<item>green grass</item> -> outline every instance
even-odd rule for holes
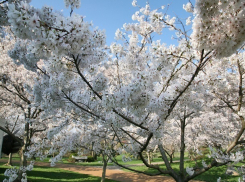
[[[73,163],[69,162],[67,157],[65,157],[59,162],[67,164],[72,164],[84,166],[103,166],[103,163],[100,161],[102,161],[102,157],[97,157],[97,161],[93,162],[85,162]],[[143,162],[141,160],[133,159],[131,161],[127,162],[126,163],[122,161],[122,156],[120,155],[116,157],[117,161],[121,164],[128,165],[138,164],[142,164]],[[162,159],[158,158],[156,158],[152,161],[155,162],[162,162]],[[49,159],[51,158],[46,158],[48,159],[44,159],[43,162],[49,162]],[[112,166],[116,164],[113,163],[108,163],[108,166]],[[37,161],[39,161],[38,158]]]
[[[225,174],[227,167],[228,166],[222,166],[220,167],[215,167],[195,178],[195,180],[198,180],[210,182],[216,182],[219,177],[221,177],[222,181],[229,182],[237,182],[239,177],[231,176]],[[63,158],[61,162],[62,163],[72,164],[76,165],[87,166],[100,166],[104,165],[98,161],[102,161],[102,157],[98,157],[98,159],[96,162],[92,162],[86,163],[88,162],[76,163],[70,163],[66,160],[69,158]],[[127,165],[142,164],[142,160],[132,159],[132,161],[126,162],[126,163],[122,161],[122,155],[120,155],[116,157],[116,158],[120,164]],[[156,172],[155,170],[147,168],[148,167],[142,166],[134,166],[131,168],[149,173],[153,173]],[[185,168],[188,167],[194,166],[194,162],[192,161],[185,161]],[[176,171],[178,171],[179,167],[179,163],[177,162],[172,164],[172,168]],[[173,161],[178,161],[179,159],[179,153],[175,153],[175,157],[174,157]],[[162,158],[155,158],[154,157],[153,162],[162,162]],[[185,159],[188,160],[188,153],[185,153]],[[164,169],[166,169],[164,164],[159,165]],[[109,166],[115,165],[112,163],[108,163],[108,167]],[[44,162],[48,162],[50,160],[45,158]],[[18,156],[15,156],[16,159],[18,159]],[[67,170],[65,174],[69,173],[67,172]],[[76,174],[79,175],[81,174]]]
[[[228,166],[222,166],[220,167],[215,167],[204,173],[199,176],[196,177],[195,180],[199,180],[209,182],[217,182],[217,180],[220,176],[222,180],[222,181],[229,182],[237,182],[239,178],[239,177],[227,175],[225,174],[227,167]],[[156,170],[148,168],[145,166],[133,166],[132,168],[137,170],[149,173],[153,173],[157,172]],[[194,166],[195,165],[194,162],[190,161],[186,161],[185,164],[185,168],[188,167]],[[177,172],[178,172],[179,167],[179,163],[174,163],[171,165],[173,169]],[[165,165],[163,164],[164,165],[159,165],[162,169],[166,169]],[[127,169],[126,171],[128,171]]]
[[[28,172],[28,180],[32,182],[77,182],[99,182],[101,178],[93,176],[82,174],[56,168],[46,167],[34,167],[34,169],[32,171]],[[6,177],[4,176],[4,172],[8,167],[3,165],[3,163],[1,163],[0,166],[0,181],[3,181]],[[117,181],[106,179],[106,182],[115,182]]]
[[[120,163],[118,164],[127,165],[144,164],[143,163],[141,160],[139,160],[132,158],[132,160],[127,162],[123,162],[122,159],[122,155],[118,155],[117,157],[116,155],[116,160]],[[102,157],[98,157],[97,160],[98,161],[93,162],[88,162],[90,163],[84,162],[76,163],[72,163],[73,164],[84,166],[100,166],[104,165],[100,162],[99,161],[102,161]],[[158,158],[153,158],[153,161],[151,162],[163,162],[162,158],[156,157]],[[178,161],[179,159],[179,154],[180,153],[176,152],[175,157],[174,156],[173,161]],[[63,157],[65,158],[62,159],[62,163],[72,164],[69,162],[68,163],[68,158]],[[185,154],[185,159],[188,159],[188,153]],[[115,164],[111,163],[108,163],[108,166],[112,166]],[[46,162],[47,162],[50,160],[48,159],[43,160]]]

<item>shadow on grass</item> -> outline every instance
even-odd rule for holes
[[[229,182],[237,182],[239,178],[240,177],[234,176],[233,176],[225,174],[227,167],[228,166],[222,166],[220,167],[215,167],[195,178],[193,179],[196,180],[197,180],[209,182],[217,182],[217,180],[220,176],[222,180],[222,181]],[[138,167],[134,167],[135,169],[148,173],[156,173],[157,171],[153,169],[148,168],[144,166],[140,166]],[[174,164],[172,164],[172,168],[177,172],[178,172],[178,163]],[[185,165],[193,166],[193,162],[186,162],[187,164]],[[161,165],[162,169],[166,169],[167,168],[163,165]],[[169,175],[164,175],[167,176]]]
[[[195,178],[197,180],[202,180],[208,182],[217,182],[217,180],[220,176],[222,180],[222,181],[231,182],[237,182],[239,178],[240,177],[234,176],[233,176],[225,174],[227,168],[226,166],[222,166],[220,167],[215,167],[206,172]]]
[[[28,181],[35,182],[59,182],[99,182],[101,178],[99,177],[92,176],[68,171],[56,168],[40,167],[36,167],[33,169],[34,170],[27,173],[28,175]],[[6,178],[4,175],[5,170],[9,167],[3,166],[0,166],[0,181],[4,180]],[[114,182],[116,181],[106,179],[108,180],[105,181],[110,182]]]

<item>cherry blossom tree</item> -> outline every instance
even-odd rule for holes
[[[21,147],[20,150],[20,169],[14,172],[18,172],[18,174],[9,173],[8,169],[5,174],[10,177],[9,181],[14,180],[21,181],[21,179],[26,180],[26,171],[31,170],[33,164],[30,166],[27,165],[27,159],[26,152],[28,151],[28,147],[32,144],[32,138],[37,134],[35,133],[41,132],[47,129],[47,127],[40,116],[40,115],[43,110],[37,105],[35,103],[34,97],[32,93],[34,88],[33,89],[34,82],[38,75],[35,73],[26,69],[24,69],[23,65],[18,66],[8,55],[8,51],[14,48],[15,39],[7,27],[5,29],[5,34],[1,40],[1,46],[0,65],[1,69],[0,76],[0,99],[2,103],[1,108],[2,117],[5,117],[6,122],[5,127],[0,127],[3,131],[13,138],[14,141],[18,142]],[[19,118],[16,123],[14,118]],[[13,169],[9,170],[13,171]]]
[[[92,125],[96,123],[114,132],[116,138],[122,145],[122,150],[117,152],[121,153],[124,150],[140,157],[146,166],[154,168],[158,170],[158,174],[170,174],[177,180],[183,180],[186,175],[182,163],[181,166],[181,174],[178,174],[168,165],[168,170],[163,170],[156,166],[148,164],[145,160],[142,154],[152,142],[159,146],[164,161],[168,164],[166,155],[161,144],[157,142],[161,136],[161,132],[164,122],[173,116],[172,115],[178,102],[182,97],[187,98],[190,91],[189,87],[202,69],[211,57],[210,52],[196,52],[190,48],[186,33],[180,31],[180,42],[177,47],[173,46],[167,47],[158,41],[152,41],[152,33],[160,33],[163,27],[174,28],[174,20],[168,17],[164,18],[162,13],[158,13],[156,10],[150,11],[149,4],[134,15],[133,19],[138,21],[138,24],[124,24],[125,32],[118,30],[116,34],[116,38],[126,43],[114,43],[109,47],[112,54],[107,61],[97,63],[93,62],[89,66],[83,63],[90,59],[91,55],[79,54],[69,50],[67,54],[61,51],[62,59],[58,59],[56,51],[51,50],[56,59],[61,61],[54,61],[53,57],[45,62],[46,70],[49,76],[42,84],[38,83],[43,97],[41,104],[51,112],[56,107],[62,103],[65,110],[84,114],[83,122]],[[93,58],[95,53],[98,62],[102,58],[96,55],[102,51],[103,45],[98,45],[101,47],[94,47]],[[124,145],[121,138],[126,138],[129,142]],[[43,34],[38,34],[32,39],[35,39]],[[59,104],[49,105],[58,101]],[[52,102],[47,102],[47,98],[52,100]],[[39,22],[45,21],[41,17]],[[87,46],[86,42],[80,46]],[[184,116],[185,120],[190,113]],[[193,60],[198,60],[196,65]],[[37,26],[43,26],[44,22]],[[52,28],[57,30],[57,27],[50,27]],[[105,52],[101,55],[107,56]],[[49,95],[45,96],[48,90]],[[14,7],[13,11],[18,11]],[[55,99],[58,95],[60,99]],[[183,146],[182,155],[183,156],[184,147]],[[56,73],[63,73],[59,75]]]
[[[195,7],[189,2],[182,7],[187,11],[194,14],[193,33],[189,36],[183,24],[176,18],[164,14],[163,9],[151,10],[149,4],[139,9],[131,18],[137,23],[124,24],[122,29],[116,31],[116,41],[109,46],[105,46],[105,33],[97,29],[93,29],[92,25],[84,21],[83,17],[73,13],[73,9],[80,7],[80,1],[69,1],[65,1],[67,7],[71,6],[71,17],[65,17],[61,14],[53,12],[51,7],[44,7],[40,10],[32,7],[26,2],[13,3],[9,1],[8,6],[2,5],[11,30],[18,39],[16,44],[10,55],[17,64],[23,64],[26,68],[35,72],[42,72],[42,78],[36,80],[32,88],[34,94],[33,103],[34,108],[40,107],[44,112],[43,117],[53,116],[58,110],[75,115],[85,128],[100,126],[93,131],[105,140],[106,146],[102,146],[98,141],[95,145],[115,163],[123,167],[137,172],[141,172],[127,167],[118,163],[113,156],[114,150],[113,145],[118,143],[122,146],[115,151],[120,154],[126,151],[134,155],[138,155],[146,166],[156,170],[155,174],[148,175],[170,174],[177,182],[188,181],[214,167],[224,165],[231,161],[242,160],[241,153],[234,153],[237,145],[243,143],[241,137],[244,131],[244,121],[242,105],[243,101],[243,89],[242,85],[243,65],[241,54],[236,54],[224,60],[216,59],[222,57],[231,55],[241,47],[243,43],[241,26],[243,21],[238,18],[243,16],[242,1],[229,3],[225,1],[197,1]],[[217,116],[221,116],[222,121],[228,121],[224,113],[227,108],[231,110],[233,116],[240,120],[241,127],[239,128],[233,119],[228,118],[234,128],[234,132],[239,131],[225,152],[211,149],[213,159],[209,165],[205,163],[199,168],[184,168],[184,154],[187,144],[196,133],[187,124],[204,117],[208,113],[212,113],[213,118],[209,117],[214,125],[218,122]],[[168,160],[162,141],[165,131],[164,127],[167,122],[179,122],[179,135],[180,159],[179,172],[174,171]],[[151,164],[143,158],[143,152],[157,145],[167,169],[163,169],[157,165]],[[154,40],[154,35],[162,33],[163,27],[177,32],[178,45],[167,46],[159,40]],[[224,31],[225,21],[223,17],[238,21],[229,25],[229,32]],[[81,140],[84,147],[92,137],[84,132],[86,140]],[[63,146],[57,158],[61,157],[68,151]],[[43,69],[36,67],[41,58],[43,62]],[[68,142],[67,138],[63,138],[60,147]],[[214,134],[217,140],[220,135],[204,132],[203,135]],[[72,134],[69,140],[73,140],[78,135]],[[56,128],[65,127],[66,123],[62,123]],[[136,0],[131,5],[139,7]],[[187,18],[187,25],[191,22],[191,18]],[[230,5],[238,5],[233,10]],[[180,23],[183,27],[177,26],[176,22]],[[215,101],[208,103],[208,98]],[[210,103],[213,110],[208,110]],[[219,108],[219,113],[216,117],[217,108]],[[106,137],[107,132],[112,137]],[[235,70],[230,73],[228,69]],[[229,10],[227,16],[225,10]],[[235,65],[233,59],[237,60]],[[225,67],[226,63],[231,65]],[[28,106],[29,111],[33,110]],[[70,145],[70,149],[75,147]]]
[[[244,112],[243,114],[244,107],[243,103],[244,93],[243,89],[244,81],[244,59],[243,61],[244,52],[240,52],[235,54],[228,58],[224,58],[222,62],[218,62],[209,66],[215,67],[217,71],[212,73],[207,69],[207,74],[209,75],[209,79],[205,81],[209,86],[209,91],[207,94],[207,99],[209,99],[210,108],[216,113],[226,117],[228,121],[220,119],[219,122],[225,122],[226,124],[224,132],[228,133],[220,133],[219,139],[224,139],[221,141],[219,141],[220,145],[225,146],[225,153],[228,154],[232,153],[232,151],[237,151],[241,150],[244,140]],[[213,98],[217,98],[214,100]],[[216,120],[214,118],[212,120]],[[216,126],[217,129],[217,123]]]

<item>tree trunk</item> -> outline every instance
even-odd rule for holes
[[[18,176],[17,179],[13,182],[21,182],[21,180],[23,177],[23,173],[26,173],[25,168],[24,170],[22,169],[27,167],[27,158],[24,154],[27,152],[27,148],[29,144],[29,124],[30,123],[26,122],[25,127],[25,131],[23,141],[24,143],[22,147],[21,146],[20,155],[20,167],[18,172]]]
[[[94,160],[97,160],[97,155],[92,149],[92,156]]]
[[[180,120],[181,128],[181,139],[180,154],[180,163],[179,167],[180,171],[179,182],[183,182],[180,180],[183,180],[185,176],[184,161],[185,144],[185,130],[186,122],[186,118],[184,115],[184,118]]]
[[[146,152],[148,160],[148,164],[151,164],[151,154],[150,153],[152,152]]]
[[[25,145],[21,148],[20,153],[20,165],[19,165],[20,167],[18,172],[18,176],[16,180],[13,181],[16,182],[21,182],[22,176],[23,178],[23,173],[25,173],[25,169],[24,171],[23,168],[27,167],[27,158],[24,154],[27,148]]]
[[[12,166],[12,153],[10,153],[9,156],[7,165]]]
[[[170,162],[168,163],[172,164],[173,162],[173,155],[169,155],[170,159]]]
[[[181,176],[180,175],[177,181],[178,182],[185,182],[184,178]]]
[[[101,182],[105,182],[106,172],[107,165],[108,159],[107,161],[106,156],[102,151],[103,163],[103,168],[102,173]]]

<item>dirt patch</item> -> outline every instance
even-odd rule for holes
[[[163,182],[161,181],[168,182],[174,182],[174,181],[171,177],[163,176],[147,176],[147,175],[130,172],[128,172],[118,169],[107,169],[106,172],[106,178],[111,179],[122,182]],[[71,171],[84,174],[101,177],[102,173],[102,168],[100,167],[80,166],[79,165],[65,164],[57,163],[55,167],[62,169]],[[35,165],[38,166],[49,166],[49,164],[48,163],[40,162],[35,162]]]

